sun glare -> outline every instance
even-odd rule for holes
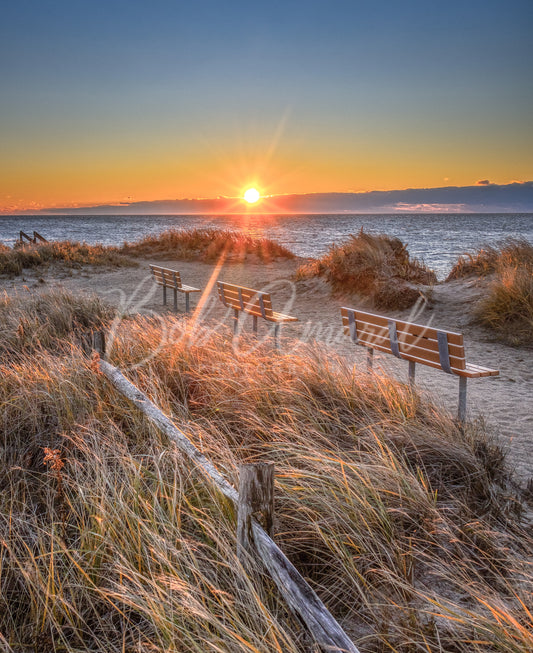
[[[250,188],[245,191],[244,195],[244,199],[249,203],[254,203],[258,201],[260,197],[260,194],[258,190],[254,188]]]

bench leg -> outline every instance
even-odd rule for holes
[[[459,377],[459,396],[458,415],[458,419],[461,424],[464,424],[466,419],[466,413],[467,391],[467,377]]]
[[[173,289],[174,295],[174,309],[177,313],[178,308],[177,303],[177,289],[175,288]]]
[[[253,315],[253,332],[257,337],[258,327],[258,320],[257,316]]]
[[[166,305],[167,303],[167,289],[166,285],[163,285],[163,304]]]
[[[373,367],[373,349],[371,348],[367,348],[367,371],[371,371]]]
[[[413,389],[415,384],[415,371],[416,365],[415,361],[409,361],[409,383],[411,388]]]
[[[189,299],[189,294],[187,291],[185,294],[185,312],[188,313],[189,313],[190,308]]]
[[[238,309],[234,309],[234,318],[233,331],[234,335],[237,335],[238,329],[239,313]]]
[[[274,332],[275,344],[276,349],[280,349],[280,324],[275,324],[274,328]]]

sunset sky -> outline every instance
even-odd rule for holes
[[[486,179],[499,184],[533,179],[533,0],[450,0],[441,3],[428,0],[272,0],[268,2],[148,0],[3,0],[0,17],[0,212],[97,204],[241,195],[251,185],[263,194],[320,193],[470,185]]]

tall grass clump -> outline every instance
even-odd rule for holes
[[[85,243],[66,241],[52,241],[54,242],[18,245],[12,249],[5,246],[0,248],[0,274],[11,276],[21,274],[23,269],[36,268],[49,265],[53,263],[58,263],[70,268],[78,268],[83,265],[106,266],[114,267],[123,266],[134,266],[138,264],[121,253],[118,248],[99,244],[95,245],[89,245]]]
[[[446,281],[474,276],[481,277],[496,273],[508,268],[526,267],[533,270],[533,245],[525,239],[519,238],[508,238],[499,246],[485,246],[473,254],[468,253],[460,256],[447,277]]]
[[[451,280],[471,276],[485,277],[491,275],[485,294],[474,307],[473,317],[474,321],[492,330],[498,338],[511,345],[533,345],[533,245],[524,239],[508,239],[500,246],[481,249],[477,254],[463,256],[453,268],[447,280]]]
[[[276,540],[362,651],[530,651],[533,643],[528,598],[533,588],[531,536],[520,526],[521,503],[501,455],[477,423],[461,431],[449,416],[422,400],[407,387],[384,377],[360,374],[329,353],[305,347],[282,355],[262,345],[244,342],[234,351],[227,336],[210,334],[196,326],[194,334],[176,317],[128,319],[109,342],[109,358],[180,426],[235,486],[238,463],[263,460],[276,463]],[[0,387],[3,427],[0,451],[4,473],[0,480],[0,630],[5,644],[14,650],[115,651],[212,651],[307,652],[314,648],[265,576],[249,577],[235,556],[235,510],[141,414],[113,389],[76,347],[50,346],[14,363],[5,355],[1,360]]]
[[[0,359],[8,360],[18,356],[32,355],[36,350],[47,351],[64,350],[69,348],[91,329],[98,329],[112,319],[115,312],[95,295],[84,294],[76,295],[64,290],[54,290],[49,292],[14,296],[0,295]]]
[[[501,270],[491,282],[488,287],[486,295],[479,301],[474,310],[474,321],[492,330],[498,338],[513,346],[533,345],[533,266],[529,267],[507,267]]]
[[[421,296],[421,291],[414,284],[433,285],[437,280],[435,273],[419,262],[410,258],[406,245],[400,239],[381,234],[377,235],[365,233],[362,229],[358,235],[350,235],[349,240],[339,245],[332,245],[323,257],[301,267],[297,273],[299,280],[316,276],[323,277],[330,283],[334,291],[356,293],[370,300],[376,308],[391,309],[403,309],[411,307]]]
[[[242,233],[212,228],[198,228],[185,230],[169,229],[157,235],[149,235],[139,241],[131,243],[124,243],[121,251],[126,254],[164,258],[175,258],[183,260],[199,260],[207,262],[214,262],[224,255],[228,261],[242,261],[252,257],[264,262],[272,261],[278,258],[292,259],[296,256],[285,247],[267,238],[256,238]]]

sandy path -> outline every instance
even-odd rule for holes
[[[522,483],[533,477],[533,350],[515,348],[489,341],[482,330],[468,325],[468,308],[484,289],[478,282],[459,281],[435,287],[435,307],[415,316],[409,312],[389,314],[422,323],[431,323],[444,329],[462,331],[464,336],[468,361],[500,369],[500,377],[468,380],[468,418],[483,416],[490,430],[502,446]],[[290,347],[291,338],[325,343],[358,365],[365,366],[365,350],[352,344],[342,333],[339,308],[343,305],[357,306],[355,298],[332,297],[328,285],[320,279],[294,282],[294,273],[300,261],[280,261],[270,264],[227,264],[218,271],[214,265],[168,260],[154,263],[180,270],[184,283],[204,289],[215,278],[273,292],[274,310],[297,316],[300,322],[283,327],[286,340],[283,347]],[[23,278],[0,282],[9,293],[35,292],[59,286],[75,291],[93,291],[125,312],[150,311],[163,312],[161,288],[154,286],[149,275],[148,261],[140,261],[139,268],[121,268],[117,270],[74,270],[71,276],[57,271],[30,273]],[[458,379],[419,364],[417,368],[417,385],[421,391],[430,393],[436,402],[455,414],[457,409]],[[203,306],[198,318],[204,324],[231,323],[231,313],[218,301],[215,285],[203,299]],[[402,380],[407,380],[407,363],[386,355],[377,355],[376,361],[385,371]],[[267,334],[266,324],[259,319],[260,337]],[[191,295],[191,306],[195,309],[199,300],[199,294]],[[184,296],[178,295],[179,312],[184,311]],[[244,330],[251,329],[251,322],[244,322]],[[172,311],[172,293],[168,292],[169,302]]]

